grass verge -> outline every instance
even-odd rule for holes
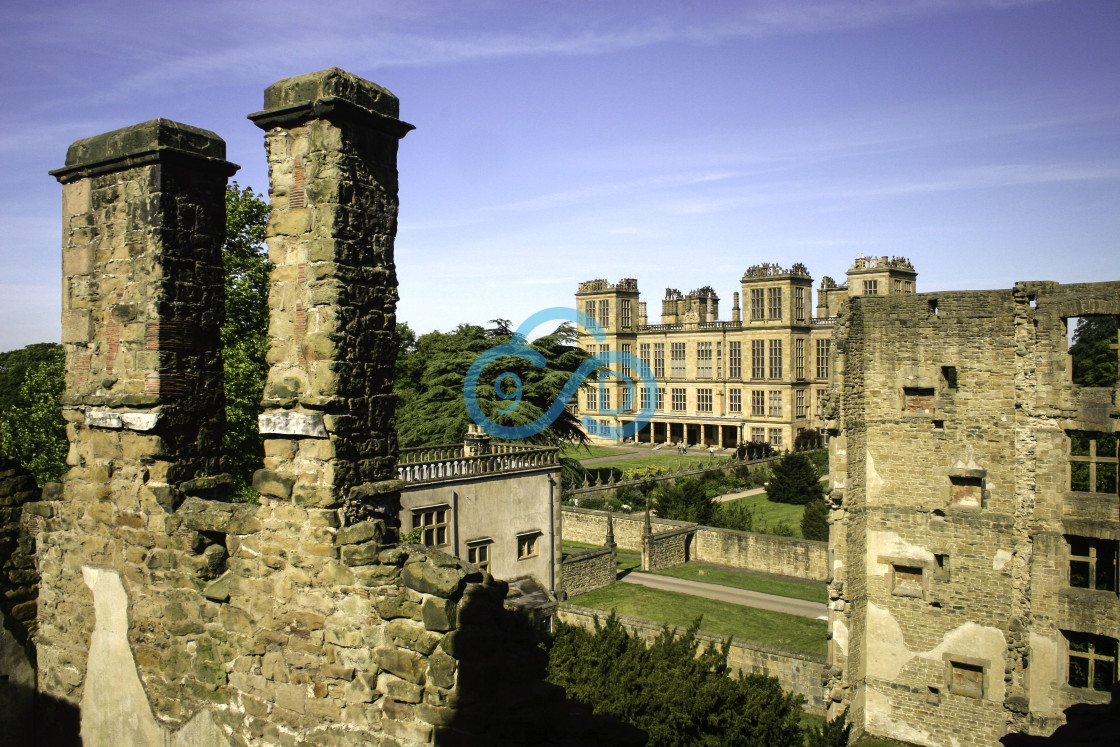
[[[566,444],[560,447],[560,457],[571,458],[579,460],[619,455],[633,453],[633,449],[595,445],[581,446]]]
[[[827,603],[827,590],[824,584],[805,583],[746,572],[726,567],[692,563],[688,563],[654,572],[662,575],[737,588],[822,603]]]
[[[701,630],[715,635],[735,637],[822,655],[826,655],[826,622],[812,619],[624,583],[616,584],[575,597],[570,600],[572,604],[608,611],[614,609],[620,614],[666,623],[684,628],[702,614]]]
[[[805,506],[772,502],[763,494],[747,496],[722,503],[723,506],[741,505],[750,509],[754,514],[756,526],[760,524],[765,527],[772,527],[782,522],[786,523],[791,529],[794,537],[801,538],[801,523]]]

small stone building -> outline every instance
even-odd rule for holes
[[[506,582],[529,577],[547,591],[556,591],[561,553],[560,532],[560,468],[557,448],[491,443],[488,435],[472,424],[464,444],[401,449],[397,475],[405,482],[401,490],[400,526],[420,543],[460,557]]]
[[[1120,506],[1117,490],[1118,389],[1079,386],[1073,381],[1068,339],[1073,319],[1089,315],[1120,315],[1120,282],[1061,285],[1051,282],[1023,282],[1007,290],[852,298],[836,324],[833,390],[825,410],[831,437],[830,631],[828,692],[834,714],[847,707],[858,731],[929,746],[995,745],[1007,734],[1049,735],[1069,719],[1073,703],[1105,708],[1116,686],[1120,612],[1117,577]]]

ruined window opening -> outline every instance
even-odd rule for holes
[[[935,705],[940,705],[940,688],[929,686],[926,701],[928,704]]]
[[[984,667],[981,665],[949,660],[949,692],[975,698],[983,698]]]
[[[492,539],[487,537],[467,541],[468,561],[484,571],[488,571],[490,566],[490,560]]]
[[[1038,304],[1037,297],[1034,295],[1029,295],[1028,298],[1029,304],[1031,308],[1037,308]]]
[[[913,597],[924,598],[924,571],[923,567],[898,564],[892,564],[891,595]]]
[[[1111,591],[1115,593],[1118,589],[1118,576],[1117,572],[1120,556],[1120,542],[1115,540],[1067,535],[1065,539],[1068,545],[1070,558],[1069,573],[1069,585],[1075,587]]]
[[[935,509],[932,513],[934,520],[946,521],[946,514],[943,510],[939,509]]]
[[[958,372],[956,366],[943,366],[941,369],[942,375],[948,388],[954,390],[958,389],[959,384],[958,379]]]
[[[983,478],[977,477],[950,475],[950,500],[952,506],[960,508],[980,509],[984,507],[984,493]]]
[[[927,414],[932,415],[935,411],[935,390],[932,388],[916,387],[904,387],[903,391],[904,397],[904,412],[912,414]]]
[[[539,551],[539,540],[542,534],[539,530],[517,534],[518,548],[518,560],[526,559],[537,556]]]
[[[929,305],[930,313],[935,316],[939,316],[938,300],[936,298],[928,300]]]
[[[935,420],[932,421],[934,429],[944,429],[944,420]]]
[[[939,553],[934,555],[936,567],[935,576],[941,581],[950,581],[950,559],[948,554]]]
[[[1071,317],[1063,319],[1066,325],[1071,381],[1078,386],[1093,387],[1117,387],[1120,382],[1120,317],[1108,315],[1086,315],[1079,317]]]
[[[1117,494],[1117,474],[1119,462],[1117,456],[1118,437],[1114,434],[1092,431],[1069,431],[1070,447],[1070,490],[1074,491]]]
[[[1109,692],[1117,679],[1117,640],[1110,637],[1078,632],[1062,631],[1067,640],[1069,669],[1067,681],[1070,686]]]
[[[420,539],[421,543],[429,547],[438,547],[448,544],[448,535],[450,507],[446,504],[424,507],[413,510],[412,519],[412,529],[422,529]]]

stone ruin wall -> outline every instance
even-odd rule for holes
[[[1065,532],[1077,530],[1071,520],[1086,520],[1094,536],[1114,536],[1119,529],[1115,496],[1098,503],[1095,515],[1074,515],[1088,500],[1069,491],[1068,429],[1117,431],[1116,390],[1092,390],[1072,385],[1064,318],[1094,313],[1120,314],[1120,283],[1083,284],[1021,283],[1014,290],[947,293],[853,300],[842,315],[837,340],[832,421],[839,433],[831,442],[832,477],[829,690],[833,714],[848,706],[857,730],[927,745],[993,745],[1008,731],[1047,735],[1064,721],[1063,708],[1088,696],[1067,687],[1061,627],[1120,637],[1120,609],[1114,593],[1069,589]],[[951,660],[982,668],[982,694],[978,697],[957,692],[950,680]],[[894,576],[896,567],[921,569],[920,586],[907,589]],[[943,367],[956,367],[957,387],[952,387]]]
[[[396,285],[391,248],[396,226],[396,146],[410,126],[399,121],[393,94],[343,71],[332,69],[279,82],[266,91],[265,110],[251,116],[266,132],[273,212],[268,229],[271,275],[269,373],[261,425],[267,460],[253,482],[261,493],[260,506],[219,501],[229,479],[220,473],[221,391],[219,337],[225,180],[234,170],[217,135],[161,119],[74,143],[56,176],[63,183],[65,399],[70,470],[34,507],[40,580],[34,641],[38,672],[37,718],[43,744],[83,744],[262,745],[641,743],[641,735],[591,716],[541,679],[545,663],[536,632],[502,607],[506,586],[455,558],[420,546],[394,544],[397,491],[392,397]]]

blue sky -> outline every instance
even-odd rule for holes
[[[664,289],[713,286],[728,308],[744,269],[759,262],[806,263],[813,275],[841,278],[856,254],[908,256],[919,272],[919,290],[1010,287],[1017,280],[1091,281],[1120,278],[1120,6],[1113,0],[743,0],[736,2],[483,1],[314,3],[300,2],[85,2],[5,3],[1,13],[3,75],[0,79],[0,351],[59,336],[60,187],[46,172],[61,165],[70,142],[159,116],[212,130],[224,138],[240,184],[267,190],[262,133],[244,117],[261,108],[264,87],[282,78],[336,65],[391,89],[401,100],[402,118],[417,126],[400,147],[399,318],[422,332],[503,317],[516,324],[541,307],[571,304],[579,280],[636,276],[655,318]]]

